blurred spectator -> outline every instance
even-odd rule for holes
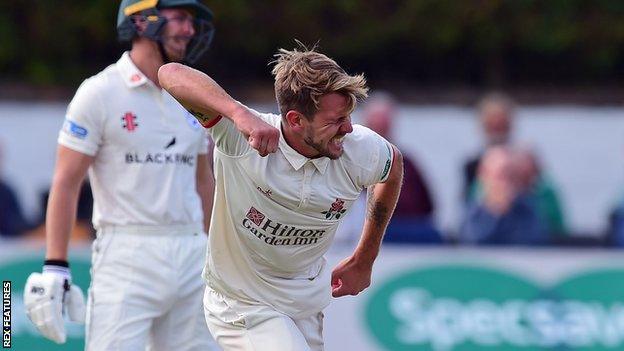
[[[619,203],[612,212],[610,218],[610,226],[607,235],[607,245],[621,248],[624,247],[624,197],[622,197]]]
[[[19,236],[29,229],[30,225],[23,214],[17,197],[13,189],[8,184],[1,180],[0,181],[0,235],[7,237],[12,237]]]
[[[401,193],[394,214],[388,227],[384,241],[391,242],[438,243],[442,241],[439,233],[433,225],[433,215],[434,207],[428,187],[416,163],[404,153],[403,157],[404,165],[404,181]],[[392,137],[393,125],[397,110],[396,102],[391,95],[384,93],[376,93],[371,96],[364,107],[363,116],[365,125],[391,142],[396,144]]]
[[[95,230],[92,225],[93,199],[91,187],[87,178],[83,183],[79,193],[76,214],[76,221],[70,234],[70,243],[81,243],[95,239]],[[36,229],[29,233],[29,237],[42,240],[45,239],[45,219],[49,197],[49,191],[47,189],[40,194],[40,210],[39,218],[36,223]]]
[[[484,155],[478,169],[478,179],[482,185],[482,194],[479,199],[473,201],[469,204],[465,220],[460,231],[459,242],[478,244],[501,244],[530,245],[543,244],[547,242],[546,228],[538,212],[535,197],[531,192],[524,191],[521,184],[517,160],[512,150],[504,146],[493,146],[488,149]]]
[[[490,93],[483,97],[477,105],[477,112],[484,138],[484,150],[492,146],[499,145],[507,145],[510,141],[512,132],[515,104],[511,98],[501,93]],[[468,160],[464,165],[464,185],[463,192],[464,200],[468,201],[474,199],[475,193],[475,186],[476,174],[484,151],[480,151],[478,155]]]
[[[566,233],[564,217],[558,194],[551,180],[542,171],[541,167],[536,154],[533,149],[527,146],[511,148],[512,154],[514,171],[517,178],[518,192],[523,193],[533,198],[537,212],[551,241],[562,244],[568,239],[563,237]],[[483,194],[483,186],[478,178],[471,189],[471,201],[481,198]]]
[[[6,237],[15,237],[21,235],[31,227],[31,226],[24,216],[17,196],[14,190],[4,180],[0,179],[0,235]],[[2,150],[0,147],[0,165],[2,165]]]
[[[516,159],[519,185],[521,190],[530,194],[535,198],[538,213],[543,221],[550,236],[554,237],[566,234],[566,230],[564,217],[558,194],[553,183],[543,172],[537,156],[533,149],[525,146],[517,149],[514,153]]]

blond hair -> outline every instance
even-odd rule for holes
[[[309,50],[300,44],[302,51],[295,49],[291,51],[280,49],[276,55],[275,64],[272,73],[275,77],[275,93],[281,114],[285,116],[288,111],[293,110],[300,112],[307,118],[311,120],[319,109],[319,101],[322,96],[335,92],[345,96],[349,99],[350,113],[354,110],[357,103],[367,97],[368,89],[365,78],[362,74],[350,76],[333,60],[325,55],[314,51],[314,48]]]

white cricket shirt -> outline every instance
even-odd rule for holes
[[[209,239],[211,248],[204,274],[210,286],[217,291],[243,301],[261,302],[295,318],[302,318],[319,312],[328,304],[331,296],[330,281],[332,267],[328,267],[323,256],[331,244],[338,224],[364,187],[387,180],[393,155],[390,143],[364,126],[354,125],[353,132],[346,136],[343,143],[344,153],[337,161],[326,158],[308,159],[289,146],[281,134],[277,152],[261,158],[230,120],[224,118],[210,129],[216,146],[214,167],[216,183],[215,196]],[[273,114],[261,114],[265,121],[281,130],[281,117]]]
[[[94,199],[93,223],[96,228],[109,225],[169,225],[201,223],[203,218],[201,202],[196,190],[196,170],[197,154],[207,154],[207,136],[205,131],[194,118],[164,90],[158,88],[134,66],[127,51],[117,62],[98,74],[84,81],[77,91],[68,108],[65,122],[58,139],[59,144],[90,156],[95,156],[95,161],[88,171]]]

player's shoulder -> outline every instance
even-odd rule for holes
[[[103,70],[94,75],[91,76],[83,81],[79,87],[77,91],[80,92],[95,94],[96,93],[104,93],[107,91],[113,91],[118,90],[118,85],[121,81],[118,74],[114,63]]]
[[[84,80],[77,89],[69,105],[69,111],[73,114],[86,114],[86,111],[90,110],[103,112],[107,109],[108,103],[117,101],[119,94],[124,93],[119,84],[123,84],[116,70],[115,63],[96,74]]]
[[[380,139],[378,138],[384,139],[372,130],[362,125],[357,124],[353,124],[353,131],[346,136],[346,141],[351,143],[358,144],[369,141],[373,139]],[[357,145],[360,146],[362,145]]]
[[[121,71],[120,70],[119,63],[115,63],[110,65],[100,72],[88,79],[93,80],[95,85],[97,85],[102,89],[109,89],[113,91],[120,91],[120,87],[125,87]]]
[[[381,144],[388,144],[388,141],[372,130],[364,126],[357,124],[353,124],[353,131],[345,136],[344,147],[345,152],[352,155],[367,154],[371,148],[377,148]]]
[[[341,159],[352,166],[367,168],[370,164],[371,160],[375,158],[379,155],[380,151],[390,146],[389,142],[381,136],[372,130],[362,125],[354,124],[353,127],[353,131],[345,136],[344,143],[344,151]]]
[[[264,121],[269,124],[275,127],[279,127],[281,122],[281,116],[273,113],[265,113],[259,112],[253,109],[250,109],[254,112]]]

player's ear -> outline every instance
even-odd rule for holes
[[[295,110],[289,110],[286,114],[285,118],[287,123],[290,128],[296,131],[298,131],[302,129],[305,118],[305,116],[299,112]]]

